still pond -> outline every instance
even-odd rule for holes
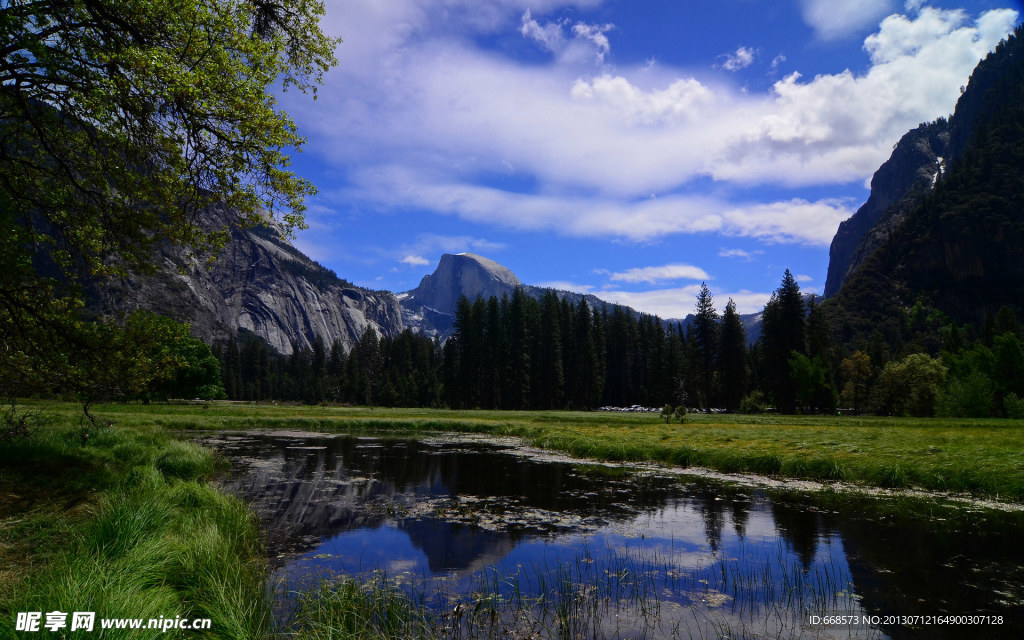
[[[574,460],[519,446],[517,442],[464,436],[411,436],[277,432],[238,432],[206,435],[198,439],[231,461],[221,486],[247,500],[258,515],[270,556],[278,623],[286,629],[295,594],[339,575],[396,585],[424,607],[449,620],[483,607],[507,634],[520,637],[615,638],[1024,638],[1024,514],[933,501],[825,492],[781,491],[670,473]]]

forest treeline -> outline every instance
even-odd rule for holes
[[[575,305],[551,292],[537,299],[518,289],[509,297],[457,301],[453,335],[444,342],[407,330],[391,338],[369,329],[347,353],[339,340],[329,345],[319,338],[310,348],[297,348],[285,357],[251,334],[243,334],[213,351],[220,362],[224,390],[230,399],[367,405],[499,409],[593,409],[603,406],[682,406],[699,410],[798,413],[833,413],[840,409],[889,415],[981,417],[1024,417],[1024,350],[1018,316],[1008,308],[989,316],[983,327],[957,325],[941,313],[920,303],[904,314],[897,343],[879,334],[857,345],[837,345],[830,330],[829,305],[803,293],[788,270],[763,311],[761,337],[751,346],[732,300],[719,312],[706,285],[697,296],[693,318],[685,325],[611,305],[595,310],[584,299]]]

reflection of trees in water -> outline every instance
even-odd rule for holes
[[[1020,545],[1024,514],[973,514],[960,510],[941,515],[946,520],[912,517],[870,498],[802,498],[705,481],[680,482],[661,477],[589,475],[569,464],[537,462],[480,444],[432,446],[414,441],[372,441],[349,438],[268,436],[224,443],[217,447],[231,458],[243,459],[223,485],[252,503],[260,514],[272,559],[282,552],[315,548],[324,537],[359,528],[374,528],[394,522],[427,557],[430,569],[474,567],[504,556],[520,541],[546,532],[521,526],[488,530],[465,522],[404,515],[404,510],[424,500],[463,496],[487,498],[487,508],[532,509],[591,518],[593,522],[627,520],[642,512],[657,510],[679,499],[701,519],[709,547],[716,553],[729,544],[729,524],[737,537],[745,538],[753,510],[773,518],[777,534],[805,569],[812,566],[820,548],[831,540],[840,541],[848,557],[834,559],[840,568],[848,562],[855,590],[867,612],[874,614],[998,613],[1008,620],[1001,628],[986,627],[986,638],[1024,637],[1024,545]],[[963,627],[931,628],[934,637],[962,637]],[[885,630],[895,638],[912,637],[907,630]],[[828,547],[840,554],[839,544]]]
[[[752,499],[745,489],[701,481],[690,483],[689,497],[704,521],[705,534],[708,544],[714,552],[718,552],[722,545],[722,538],[726,523],[726,516],[729,516],[735,533],[740,539],[746,536],[746,527],[750,517],[750,512],[753,505]]]
[[[731,509],[732,521],[735,533],[738,537],[743,538],[746,536],[746,528],[750,517],[751,503],[739,497],[734,497],[731,502]]]
[[[771,502],[771,510],[776,526],[776,530],[798,557],[804,569],[807,570],[812,564],[816,555],[818,543],[825,526],[821,514],[808,508],[808,504],[800,505],[776,499]]]
[[[558,514],[573,514],[596,521],[625,520],[641,511],[661,508],[681,493],[680,485],[671,479],[647,476],[589,476],[566,463],[537,462],[497,448],[478,444],[433,446],[415,441],[358,439],[350,437],[253,436],[240,441],[208,442],[231,458],[241,461],[221,484],[253,505],[262,522],[272,559],[285,552],[315,548],[322,538],[357,528],[375,528],[392,521],[408,532],[413,543],[427,554],[432,567],[444,564],[444,556],[464,558],[470,550],[477,549],[477,555],[489,555],[487,548],[507,548],[511,541],[545,532],[532,527],[514,525],[499,533],[459,524],[460,549],[452,552],[450,543],[434,540],[414,519],[402,517],[405,512],[424,500],[468,495],[487,499],[488,508],[545,510]],[[443,535],[439,530],[432,535],[439,540]]]
[[[717,553],[721,545],[725,515],[724,510],[727,503],[721,498],[721,493],[713,490],[705,485],[691,496],[704,521],[705,537],[713,552]]]
[[[899,614],[903,615],[974,614],[1003,615],[1003,625],[972,626],[927,626],[927,638],[954,640],[967,637],[984,637],[989,640],[1024,637],[1024,548],[1021,544],[1024,514],[942,509],[927,518],[911,516],[897,509],[880,510],[867,500],[850,504],[829,519],[842,542],[851,574],[865,611],[873,615]],[[922,628],[886,627],[885,632],[895,639],[922,637]]]

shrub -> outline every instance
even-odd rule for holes
[[[740,404],[739,411],[746,414],[755,414],[764,413],[767,409],[767,401],[763,393],[758,390],[754,390],[742,399]]]
[[[1019,397],[1014,393],[1009,393],[1004,399],[1004,406],[1007,418],[1016,419],[1024,419],[1024,398]]]
[[[666,404],[663,408],[660,414],[660,417],[665,420],[666,423],[670,423],[675,411],[671,404]]]

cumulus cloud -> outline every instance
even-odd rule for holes
[[[621,304],[653,314],[665,319],[682,319],[694,312],[696,298],[700,291],[701,285],[696,284],[683,287],[634,292],[607,289],[593,292],[599,298],[615,304]],[[731,292],[711,287],[711,292],[717,308],[721,311],[730,298],[736,303],[737,311],[743,314],[760,312],[771,297],[771,293],[763,293],[744,290]]]
[[[400,260],[401,263],[406,264],[412,266],[424,266],[430,264],[430,261],[420,256],[416,255],[408,255]]]
[[[713,95],[710,89],[694,78],[677,79],[664,89],[644,90],[632,84],[624,77],[604,74],[588,80],[578,79],[573,85],[569,95],[577,101],[603,109],[609,114],[624,117],[630,124],[665,125],[674,120],[688,120],[696,116],[700,107],[711,103]]]
[[[691,265],[681,264],[669,264],[669,265],[632,268],[626,271],[613,273],[608,278],[612,281],[618,281],[634,283],[644,282],[655,284],[662,282],[678,280],[708,280],[712,278],[702,269]]]
[[[859,32],[865,28],[876,25],[878,20],[895,8],[895,2],[891,0],[802,0],[802,14],[805,21],[814,30],[818,37],[824,40],[833,40],[840,39]]]
[[[794,276],[797,282],[809,282],[813,281],[813,277],[805,274],[798,274]]]
[[[751,65],[755,59],[756,50],[742,46],[741,45],[735,52],[724,55],[725,60],[720,64],[723,68],[729,71],[737,71],[745,68]]]
[[[281,96],[311,141],[307,147],[345,170],[351,181],[337,197],[367,209],[394,207],[432,211],[508,228],[541,229],[577,236],[615,236],[637,241],[656,240],[668,233],[711,233],[824,246],[855,203],[793,200],[746,202],[689,193],[692,182],[709,177],[723,185],[744,187],[766,183],[789,186],[861,183],[889,156],[894,141],[917,124],[949,113],[976,62],[1016,25],[1017,12],[999,9],[972,19],[961,12],[922,7],[916,17],[889,16],[864,43],[869,68],[860,74],[848,71],[805,78],[792,72],[764,92],[749,92],[663,64],[594,68],[594,57],[610,49],[615,32],[598,25],[575,26],[542,17],[565,3],[518,0],[480,0],[496,17],[485,26],[467,25],[459,11],[427,11],[425,0],[353,0],[329,4],[328,19],[349,29],[339,53],[343,64],[331,71],[315,105]],[[489,29],[516,34],[561,50],[548,63],[524,65],[498,52],[478,48],[470,36]],[[483,185],[478,177],[497,174],[529,180],[530,191],[510,191]],[[821,2],[806,1],[805,11],[814,17]],[[856,15],[877,12],[864,2]],[[403,255],[434,255],[411,248]]]

